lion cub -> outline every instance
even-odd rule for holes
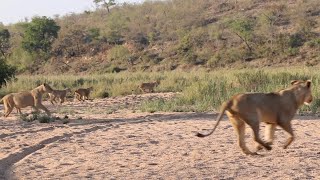
[[[86,101],[84,100],[89,99],[89,94],[90,96],[91,91],[93,91],[93,87],[88,87],[90,88],[81,88],[77,89],[74,93],[75,97],[80,101]]]
[[[158,86],[160,83],[159,79],[158,81],[149,82],[143,83],[141,83],[138,87],[141,91],[145,93],[150,92],[148,93],[153,92],[154,92],[154,88]]]
[[[71,89],[69,88],[67,88],[63,90],[54,90],[50,93],[48,93],[50,102],[53,104],[54,104],[53,102],[57,103],[56,99],[57,97],[60,101],[60,105],[61,104],[66,100],[66,96],[68,92],[71,93]]]
[[[291,82],[291,87],[276,92],[266,93],[243,93],[235,95],[223,104],[215,126],[208,134],[197,133],[197,137],[205,137],[213,133],[222,118],[223,114],[226,113],[238,136],[238,144],[244,154],[256,154],[256,152],[252,152],[245,146],[245,124],[249,125],[253,131],[254,141],[258,144],[257,151],[263,147],[268,150],[271,150],[271,145],[273,141],[276,126],[279,126],[289,134],[289,137],[283,148],[287,148],[291,144],[294,139],[294,136],[291,121],[299,107],[305,104],[310,104],[313,98],[311,91],[311,81],[301,81],[295,80]],[[259,126],[260,122],[265,122],[266,126],[265,133],[267,142],[262,141],[259,136]]]

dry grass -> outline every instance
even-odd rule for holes
[[[142,102],[141,110],[153,112],[156,111],[208,111],[213,110],[219,107],[221,103],[229,98],[234,94],[244,92],[270,92],[285,88],[289,85],[291,80],[298,79],[312,79],[313,85],[313,91],[315,99],[314,104],[311,108],[312,112],[316,112],[318,107],[317,98],[319,94],[318,88],[320,77],[315,68],[279,68],[275,69],[254,70],[250,69],[236,70],[222,70],[211,72],[204,72],[194,71],[189,73],[176,71],[161,73],[130,73],[126,72],[115,74],[92,75],[82,76],[24,76],[18,76],[16,80],[7,83],[0,91],[1,96],[11,92],[17,92],[25,90],[29,90],[35,87],[39,84],[45,82],[49,83],[54,89],[62,89],[68,87],[74,90],[80,87],[86,87],[93,86],[94,90],[91,95],[92,98],[100,98],[122,96],[128,95],[133,93],[138,94],[143,93],[136,88],[141,82],[145,82],[157,80],[161,81],[160,85],[154,90],[157,92],[182,92],[178,97],[170,101],[156,100]],[[311,110],[306,108],[302,110]]]

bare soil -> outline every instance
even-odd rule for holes
[[[158,112],[154,113],[140,112],[135,108],[143,99],[162,98],[171,98],[175,93],[155,93],[136,96],[134,95],[116,98],[99,99],[83,102],[74,101],[59,105],[52,105],[47,102],[43,102],[53,114],[61,119],[51,123],[27,122],[21,121],[18,115],[14,112],[7,118],[0,117],[0,179],[242,179],[320,179],[320,122],[318,117],[306,116],[296,116],[292,122],[295,131],[296,139],[286,150],[282,148],[287,136],[283,130],[277,129],[275,143],[271,151],[259,150],[259,155],[249,156],[243,155],[237,145],[235,133],[230,123],[225,116],[214,134],[206,138],[199,138],[195,136],[196,132],[212,128],[215,122],[216,113],[176,113]],[[251,132],[247,127],[247,144],[250,149],[254,149]],[[69,123],[63,125],[63,119],[67,114]],[[25,113],[31,113],[31,108],[21,109]],[[0,110],[4,110],[2,104]]]

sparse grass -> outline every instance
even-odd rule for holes
[[[73,108],[67,107],[61,107],[57,109],[57,113],[64,114],[68,114],[72,115],[76,114],[76,112]]]
[[[143,102],[139,108],[140,110],[148,112],[163,111],[193,111],[200,112],[217,110],[221,104],[235,94],[245,92],[270,92],[285,88],[289,86],[291,80],[300,79],[312,79],[313,85],[312,84],[314,99],[319,96],[319,90],[320,75],[317,69],[312,67],[296,68],[279,68],[256,70],[251,69],[233,70],[224,69],[212,72],[206,72],[199,70],[188,73],[179,71],[166,72],[162,73],[135,73],[123,72],[115,74],[92,75],[82,76],[32,76],[18,76],[17,80],[8,82],[7,86],[3,87],[0,91],[1,95],[11,92],[16,92],[33,88],[38,84],[44,82],[48,82],[53,88],[58,89],[68,87],[75,89],[79,87],[86,87],[93,86],[94,88],[91,97],[96,98],[105,97],[107,93],[109,97],[123,96],[134,93],[142,93],[137,90],[137,86],[142,82],[157,80],[161,80],[160,85],[154,90],[157,92],[181,92],[181,94],[174,99],[170,100],[148,100]],[[304,107],[299,111],[311,111],[315,113],[320,105],[318,101],[314,101],[310,108]],[[62,112],[70,112],[66,109],[61,109]]]
[[[32,122],[36,120],[37,120],[41,123],[48,123],[56,121],[51,117],[47,115],[38,113],[39,112],[32,112],[30,115],[26,114],[21,114],[20,117],[21,120],[27,122]]]

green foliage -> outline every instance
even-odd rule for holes
[[[314,48],[320,48],[320,38],[316,38],[311,40],[307,43],[309,47]]]
[[[108,58],[109,60],[119,62],[126,62],[130,56],[130,54],[129,50],[125,47],[121,45],[117,45],[115,46],[109,51]]]
[[[31,54],[25,51],[21,48],[15,48],[12,53],[7,59],[8,64],[12,66],[16,67],[17,73],[25,72],[26,70],[30,69],[31,65],[32,67],[34,62],[35,56],[34,54]]]
[[[268,74],[263,71],[256,71],[258,72],[252,71],[254,72],[244,72],[238,73],[236,74],[237,84],[238,82],[240,86],[244,87],[246,92],[254,91],[256,92],[261,90],[262,89],[266,89],[265,85],[266,86],[271,83],[271,80]]]
[[[49,123],[55,121],[53,118],[47,115],[40,114],[39,112],[32,112],[31,115],[25,114],[21,114],[20,117],[21,120],[27,122],[32,122],[36,120],[37,120],[41,123]]]
[[[71,28],[59,36],[58,41],[55,42],[53,46],[54,51],[56,56],[62,56],[69,57],[78,56],[82,54],[82,52],[85,52],[85,44],[90,42],[93,38],[97,38],[97,34],[93,34],[89,35],[87,31],[86,31],[84,27],[79,27],[75,28]],[[98,33],[94,31],[93,29],[93,32]]]
[[[15,73],[16,69],[16,68],[11,66],[7,64],[6,63],[3,59],[0,58],[0,87],[5,84],[12,78],[14,78]]]
[[[127,24],[129,19],[127,18],[119,12],[115,12],[110,14],[107,20],[107,30],[106,34],[107,40],[109,43],[116,44],[121,44],[123,40],[121,39],[125,36],[123,34],[128,30],[128,26]]]
[[[296,56],[303,54],[304,59],[312,64],[318,64],[318,57],[313,48],[318,48],[316,39],[319,27],[318,19],[320,2],[315,0],[294,2],[289,5],[284,1],[266,1],[246,0],[215,2],[211,0],[183,0],[161,1],[146,1],[137,4],[125,3],[114,6],[115,1],[103,0],[92,0],[98,7],[95,11],[78,14],[71,14],[55,18],[56,22],[61,28],[59,35],[52,47],[44,48],[48,43],[41,44],[34,38],[28,38],[28,33],[35,23],[22,22],[5,27],[11,34],[10,40],[11,46],[7,54],[7,63],[16,65],[20,72],[37,70],[41,73],[43,68],[58,69],[64,72],[76,73],[81,72],[111,71],[115,67],[132,71],[142,70],[147,71],[160,71],[176,69],[183,69],[206,65],[206,67],[212,69],[223,67],[262,66],[279,63],[283,64]],[[108,54],[115,46],[124,44],[134,45],[129,48],[133,64],[128,65],[127,61],[115,61],[109,62]],[[36,67],[29,68],[26,62],[32,59],[36,61],[42,59],[43,53],[38,56],[34,55],[40,51],[45,52],[46,58],[50,56],[54,59],[38,70]],[[94,62],[83,68],[78,67],[88,58]],[[31,54],[20,52],[21,44],[25,46]],[[307,62],[295,61],[294,64],[308,64]],[[62,62],[71,62],[65,65],[61,68]],[[40,36],[41,32],[32,34]],[[107,12],[112,5],[111,13]],[[26,46],[26,41],[32,42]],[[254,63],[246,63],[251,60]],[[307,46],[303,45],[307,42]]]
[[[98,40],[100,36],[100,29],[98,28],[93,28],[89,29],[89,37],[94,40]]]
[[[54,41],[57,37],[58,36],[58,32],[60,28],[53,19],[48,18],[44,16],[42,17],[34,17],[27,27],[22,41],[22,48],[31,53],[35,52],[38,53],[49,53],[51,49],[51,46]]]
[[[224,72],[210,73],[205,75],[203,74],[192,75],[192,78],[188,77],[190,82],[187,86],[183,86],[183,91],[176,99],[165,101],[164,100],[148,101],[144,102],[141,106],[141,110],[149,112],[162,111],[196,111],[201,112],[213,110],[213,109],[218,110],[222,103],[232,97],[234,94],[246,92],[273,92],[290,86],[290,81],[297,79],[305,80],[308,79],[313,78],[313,89],[312,89],[314,97],[317,97],[320,92],[317,88],[320,78],[317,74],[312,73],[308,70],[304,71],[299,71],[293,70],[289,71],[277,70],[272,71],[250,70],[239,71],[233,72],[231,71],[223,73]],[[304,106],[300,109],[300,112],[310,112],[310,110],[314,113],[319,112],[319,100],[315,100],[311,105],[311,109]]]
[[[10,41],[9,43],[10,38],[10,34],[8,29],[0,28],[0,58],[3,57],[1,58],[6,58],[7,55],[10,48]]]
[[[249,39],[252,35],[252,33],[254,29],[254,21],[250,19],[246,18],[239,18],[241,19],[232,20],[228,22],[228,26],[233,32],[242,37],[245,39]]]
[[[92,98],[112,97],[143,93],[138,90],[138,85],[142,82],[149,82],[155,80],[161,80],[160,85],[154,90],[157,92],[178,92],[175,99],[153,99],[144,101],[141,106],[135,108],[146,112],[165,111],[188,111],[203,112],[207,111],[218,110],[222,103],[227,100],[235,94],[246,92],[273,92],[290,86],[290,82],[297,79],[302,80],[312,79],[312,90],[314,98],[320,95],[318,87],[320,82],[320,77],[315,68],[310,68],[297,69],[287,68],[268,69],[260,70],[256,69],[230,70],[220,70],[212,72],[195,71],[187,72],[183,72],[179,71],[175,72],[143,73],[135,73],[123,72],[115,74],[114,73],[90,76],[72,76],[68,75],[60,76],[17,76],[18,80],[8,82],[1,90],[0,94],[6,94],[10,92],[16,92],[25,90],[29,90],[37,86],[37,82],[48,82],[53,88],[58,89],[69,87],[73,91],[80,87],[88,87],[93,86],[94,90],[90,96]],[[315,99],[310,108],[303,107],[300,112],[318,112],[318,106],[319,102]]]
[[[252,47],[249,44],[253,37],[253,35],[255,23],[252,19],[246,18],[241,18],[233,20],[227,22],[227,25],[233,33],[234,33],[239,37],[240,37],[242,41],[246,44],[247,47],[250,52],[252,51]]]
[[[304,38],[301,34],[294,34],[290,36],[289,40],[288,44],[289,42],[289,47],[294,48],[298,47],[303,45],[305,39]]]

